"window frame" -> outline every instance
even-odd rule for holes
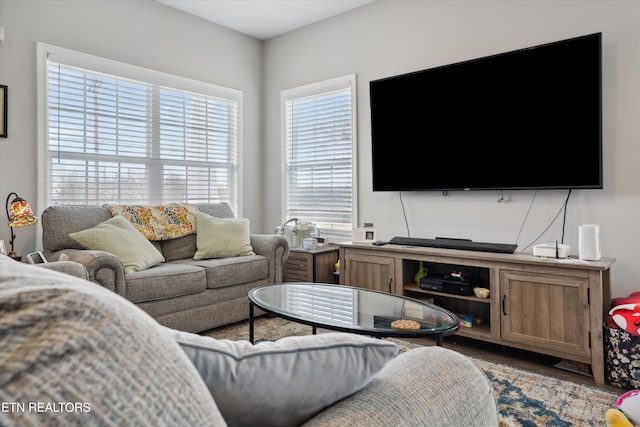
[[[321,94],[343,89],[350,89],[351,101],[351,145],[352,153],[351,160],[352,164],[351,183],[351,202],[352,206],[351,221],[351,229],[357,226],[358,211],[357,196],[358,183],[357,156],[357,88],[356,73],[346,75],[291,88],[282,90],[280,99],[281,109],[281,192],[281,210],[280,215],[282,223],[287,220],[288,204],[288,173],[287,156],[288,151],[287,140],[287,101]],[[351,239],[352,229],[347,234],[345,230],[345,239]]]
[[[48,164],[48,90],[48,68],[47,63],[50,56],[56,62],[118,77],[140,81],[203,95],[227,99],[237,103],[238,110],[237,131],[236,197],[236,216],[241,218],[243,210],[242,204],[243,196],[243,91],[158,71],[48,44],[38,41],[36,50],[37,74],[37,164],[38,168],[37,181],[37,205],[40,212],[50,205],[48,190],[49,169]]]

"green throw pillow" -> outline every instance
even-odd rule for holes
[[[201,212],[195,212],[197,233],[196,240],[197,251],[194,256],[195,260],[214,258],[221,258],[241,256],[255,255],[250,242],[250,227],[248,219],[220,218],[210,216]]]
[[[229,426],[295,427],[300,425],[328,406],[366,386],[399,351],[398,346],[391,342],[364,336],[333,332],[316,335],[286,337],[274,342],[263,342],[253,345],[248,341],[234,341],[197,335],[166,328],[183,349],[203,378],[219,409]]]
[[[128,220],[121,216],[115,216],[92,228],[69,234],[71,238],[88,249],[106,251],[111,253],[120,259],[124,266],[125,272],[129,273],[143,270],[164,261],[164,257]]]

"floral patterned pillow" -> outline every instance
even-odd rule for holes
[[[168,240],[192,234],[196,232],[195,212],[199,210],[194,204],[184,203],[171,203],[169,204],[153,206],[143,205],[121,205],[105,204],[104,207],[108,208],[112,216],[120,215],[130,221],[132,225],[146,237],[150,241]]]

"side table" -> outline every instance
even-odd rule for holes
[[[330,245],[314,249],[291,248],[288,259],[285,265],[284,274],[284,282],[304,282],[333,283],[333,274],[338,257],[339,250],[338,246]]]

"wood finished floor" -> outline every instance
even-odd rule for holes
[[[454,335],[444,338],[444,347],[454,350],[472,357],[502,364],[561,379],[595,387],[621,394],[627,391],[608,384],[600,385],[595,383],[592,377],[571,372],[552,366],[561,360],[553,357],[495,344],[488,343]],[[424,345],[436,345],[435,340],[427,339],[415,339],[411,341]]]

